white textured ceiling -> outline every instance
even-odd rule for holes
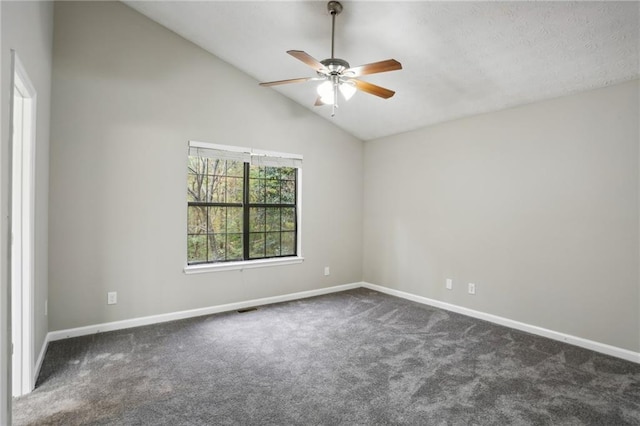
[[[292,84],[262,90],[276,90],[327,119],[362,140],[369,140],[457,118],[501,109],[617,83],[640,77],[639,55],[640,2],[506,2],[354,1],[344,0],[344,10],[336,19],[335,56],[346,60],[354,66],[391,58],[402,62],[403,70],[361,77],[365,80],[396,91],[396,96],[386,100],[361,92],[339,108],[335,117],[330,118],[330,106],[314,107],[316,82]],[[256,82],[314,76],[314,71],[284,52],[288,50],[303,50],[319,60],[330,57],[331,20],[324,1],[142,1],[124,1],[130,6],[255,78]]]

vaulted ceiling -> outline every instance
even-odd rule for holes
[[[344,11],[336,19],[335,56],[346,60],[354,66],[391,58],[402,62],[403,70],[365,76],[360,79],[397,91],[394,97],[386,100],[359,91],[349,102],[342,102],[334,118],[330,117],[331,107],[315,107],[317,81],[261,89],[276,90],[363,140],[369,140],[453,119],[497,110],[609,85],[640,77],[640,2],[507,2],[355,1],[343,0]],[[319,60],[330,57],[331,21],[325,1],[124,1],[128,5],[255,78],[255,82],[314,76],[314,71],[301,62],[286,54],[286,50],[302,50]]]

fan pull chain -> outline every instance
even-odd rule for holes
[[[331,117],[335,117],[336,108],[338,108],[338,103],[337,105],[338,99],[338,90],[339,82],[338,80],[334,75],[333,82],[334,95],[333,100]]]

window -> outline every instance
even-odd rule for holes
[[[213,264],[292,257],[299,256],[299,201],[298,190],[302,157],[296,155],[253,150],[245,148],[190,142],[187,183],[187,265]]]

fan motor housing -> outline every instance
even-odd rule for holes
[[[341,74],[344,70],[351,68],[348,62],[342,59],[336,58],[328,58],[330,59],[325,59],[319,62],[323,65],[329,70],[331,75],[337,75]],[[321,74],[323,73],[318,73]]]

